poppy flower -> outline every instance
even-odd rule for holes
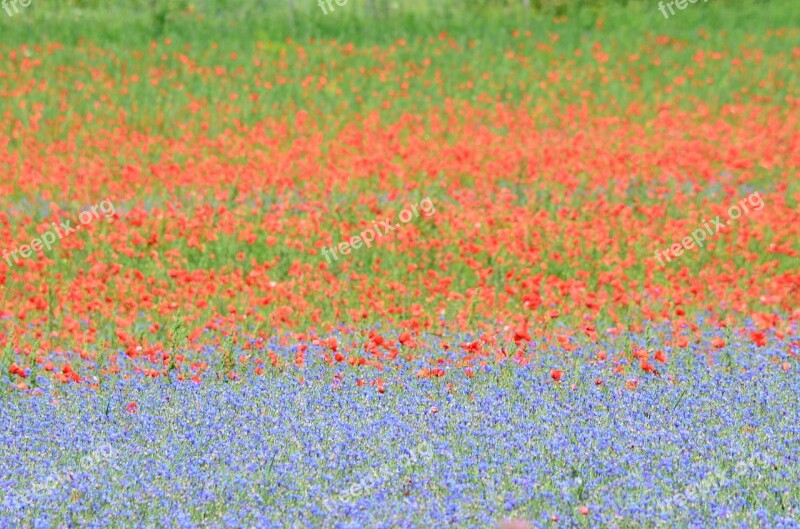
[[[520,327],[515,330],[513,340],[518,345],[523,342],[527,342],[531,341],[531,336],[525,328]]]
[[[753,331],[750,333],[750,337],[754,344],[755,344],[759,347],[765,346],[767,342],[765,333]]]

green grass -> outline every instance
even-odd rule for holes
[[[668,71],[645,66],[653,58],[681,69],[700,50],[729,50],[732,58],[750,34],[762,37],[759,45],[767,56],[781,51],[784,42],[766,37],[767,30],[797,27],[800,17],[798,6],[789,2],[713,2],[695,5],[665,21],[652,2],[632,2],[626,6],[587,7],[581,2],[569,3],[564,22],[554,23],[551,12],[523,12],[518,8],[468,9],[456,2],[444,2],[441,13],[406,7],[377,18],[370,15],[365,2],[349,4],[326,16],[311,7],[296,13],[293,24],[286,9],[275,3],[199,3],[193,14],[183,7],[171,7],[165,23],[157,23],[159,8],[137,2],[100,8],[93,3],[36,2],[15,17],[0,16],[2,65],[18,75],[13,75],[15,86],[0,85],[0,89],[13,90],[21,81],[45,78],[63,90],[74,90],[77,81],[85,85],[86,100],[74,100],[68,115],[62,115],[54,101],[45,99],[35,90],[26,94],[27,105],[44,104],[44,120],[64,119],[59,127],[47,127],[41,134],[50,138],[61,138],[73,120],[91,111],[104,118],[104,107],[95,110],[94,84],[109,82],[119,84],[127,74],[168,69],[169,75],[157,88],[144,81],[127,84],[130,93],[111,92],[113,108],[124,108],[137,126],[168,137],[180,134],[175,124],[185,121],[186,106],[195,97],[215,105],[224,104],[231,93],[258,92],[262,98],[257,104],[241,100],[236,118],[250,125],[269,115],[281,117],[310,103],[294,82],[268,90],[252,85],[252,79],[275,80],[266,70],[299,79],[322,75],[333,76],[342,96],[327,88],[314,95],[312,109],[343,123],[348,116],[377,109],[395,83],[381,83],[376,75],[362,76],[354,67],[379,67],[383,61],[372,53],[371,45],[385,46],[403,37],[408,45],[388,55],[399,65],[417,63],[431,52],[429,41],[444,31],[462,51],[431,57],[431,69],[449,73],[440,93],[411,85],[413,104],[439,105],[462,84],[475,79],[473,96],[485,91],[513,102],[529,98],[558,105],[579,104],[584,98],[583,89],[604,96],[597,110],[612,115],[624,110],[631,101],[642,98],[644,103],[659,104]],[[732,69],[709,88],[694,88],[691,96],[716,108],[735,99],[741,86],[780,101],[799,80],[790,71],[771,81],[782,86],[759,86],[757,72],[738,73]],[[519,50],[520,41],[512,36],[514,29],[533,33],[525,47],[530,61],[530,81],[567,68],[586,77],[572,83],[581,89],[554,94],[531,83],[524,90],[518,85],[519,65],[505,56],[509,50]],[[632,53],[649,41],[652,57],[631,64],[629,73],[609,63],[616,72],[607,84],[598,73],[590,51],[596,43],[613,56]],[[236,68],[238,72],[214,83],[180,66],[176,56],[186,52],[199,66]],[[7,51],[23,47],[37,65],[22,72],[19,60],[9,61]],[[2,101],[0,107],[26,123],[30,111]],[[221,115],[208,115],[211,133],[220,132],[230,125]],[[357,45],[354,60],[342,60],[340,48],[345,42]],[[657,35],[668,35],[679,43],[660,47],[651,44]],[[412,102],[400,99],[386,117],[399,116]],[[552,54],[530,53],[537,42],[553,44]],[[54,42],[65,45],[60,51],[42,55],[42,47]],[[478,75],[489,70],[495,78],[485,83]],[[639,91],[630,92],[633,75],[639,78]],[[365,97],[360,104],[351,91],[355,86]],[[66,68],[67,75],[51,75],[59,67]],[[151,42],[160,42],[158,50],[149,49]],[[93,76],[96,69],[111,78]],[[231,62],[230,53],[235,51],[240,58]],[[120,163],[133,153],[119,154]],[[700,27],[707,31],[707,36],[699,36]],[[348,109],[341,118],[343,103]]]

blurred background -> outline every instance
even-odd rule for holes
[[[772,11],[779,18],[797,14],[797,2],[766,0],[713,0],[704,4],[702,9],[693,9],[698,4],[691,4],[675,19],[665,20],[659,11],[657,0],[348,0],[343,7],[332,1],[336,12],[325,14],[316,0],[32,0],[31,5],[13,17],[0,10],[0,42],[29,42],[45,40],[67,40],[87,36],[109,42],[174,35],[182,37],[221,40],[231,37],[277,40],[285,38],[340,38],[355,41],[366,39],[381,41],[412,33],[440,31],[445,28],[452,34],[462,29],[474,36],[483,32],[489,38],[495,28],[527,22],[550,21],[555,17],[566,17],[570,26],[589,32],[600,22],[615,24],[623,31],[660,31],[669,23],[671,32],[694,28],[701,19],[708,28],[729,28],[747,24],[752,9]],[[721,9],[737,5],[741,10]]]

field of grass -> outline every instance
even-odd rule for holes
[[[326,14],[313,2],[197,0],[117,3],[35,0],[9,17],[0,7],[0,512],[2,527],[800,527],[798,326],[800,311],[800,8],[791,1],[696,2],[666,20],[655,2],[512,2],[351,1]]]

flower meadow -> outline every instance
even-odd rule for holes
[[[666,22],[654,2],[496,3],[354,1],[323,14],[315,2],[141,1],[107,6],[91,1],[37,2],[0,21],[0,501],[0,527],[526,528],[541,527],[800,527],[800,328],[800,9],[789,1],[698,3]]]

